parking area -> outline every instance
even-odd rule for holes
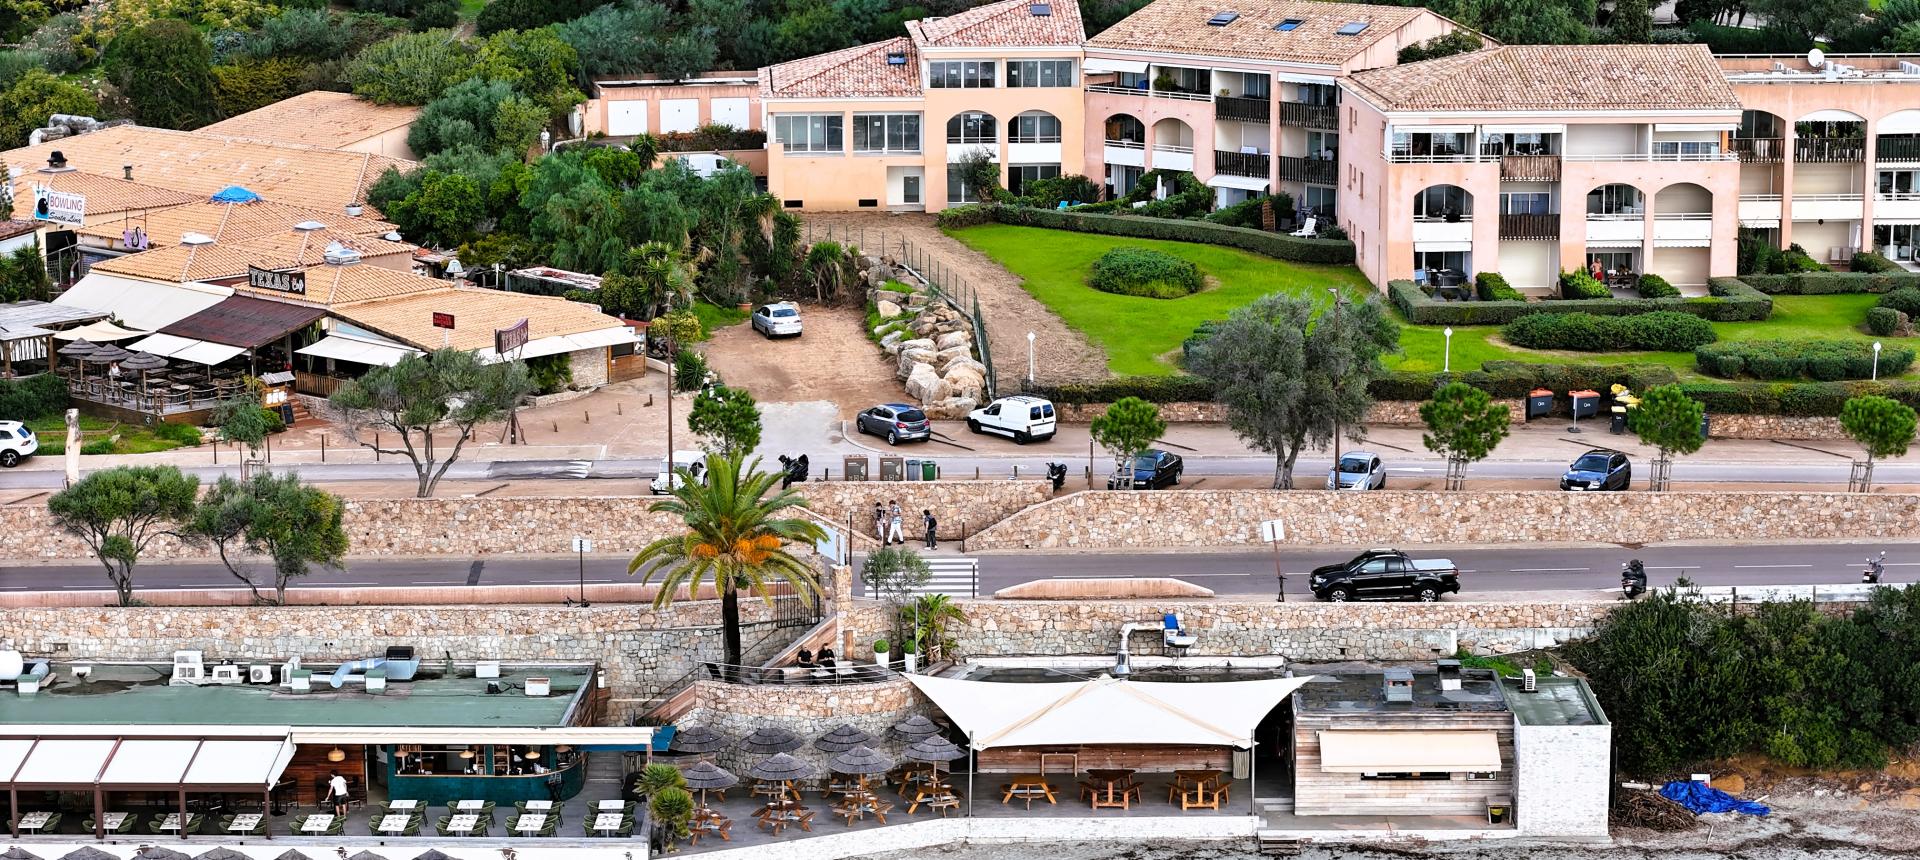
[[[849,420],[861,410],[876,403],[905,400],[905,392],[894,376],[894,367],[864,334],[864,312],[854,307],[825,308],[803,303],[804,334],[796,338],[768,339],[744,323],[718,330],[709,341],[698,347],[727,386],[747,389],[758,401],[795,403],[818,401],[832,402],[841,417]]]

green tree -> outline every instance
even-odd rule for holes
[[[0,256],[0,302],[14,302],[26,300],[45,301],[49,299],[51,284],[39,247],[35,244],[21,247],[4,256]],[[0,200],[0,220],[10,216],[7,210],[11,204]]]
[[[1665,490],[1669,482],[1666,476],[1674,453],[1691,454],[1699,450],[1704,443],[1701,427],[1704,414],[1704,405],[1686,395],[1680,385],[1670,384],[1655,387],[1646,391],[1637,406],[1627,412],[1629,427],[1643,443],[1659,451],[1649,488],[1655,491]]]
[[[210,121],[214,102],[211,47],[203,35],[186,22],[160,18],[117,36],[107,49],[105,65],[110,81],[133,102],[134,118],[142,125],[178,129],[191,129]]]
[[[339,497],[303,483],[296,474],[259,472],[242,481],[223,476],[198,503],[184,533],[212,545],[229,573],[247,585],[255,603],[284,605],[289,582],[308,575],[313,564],[339,566],[350,544],[342,525],[344,506]],[[262,595],[260,580],[238,555],[244,551],[265,556],[273,564],[272,598]]]
[[[120,606],[133,605],[133,573],[140,556],[157,537],[173,533],[192,518],[199,484],[197,479],[172,466],[123,466],[95,471],[49,499],[48,508],[55,525],[80,540],[99,560],[115,588]]]
[[[351,33],[340,17],[324,9],[284,9],[279,15],[266,19],[247,41],[246,50],[253,58],[263,60],[275,57],[298,57],[316,61],[340,58],[348,50]]]
[[[910,596],[929,581],[931,574],[930,566],[916,551],[904,546],[887,546],[867,554],[860,569],[860,577],[869,594],[877,596],[893,610],[889,615],[894,621],[888,634],[898,641],[904,641],[902,624],[911,620],[901,618],[901,612]]]
[[[224,117],[238,115],[288,98],[300,91],[309,68],[299,59],[288,57],[261,59],[243,57],[234,62],[211,67],[215,112]]]
[[[1401,64],[1434,59],[1479,50],[1483,44],[1481,38],[1469,30],[1455,30],[1446,34],[1438,36],[1401,48],[1398,53],[1397,60]]]
[[[533,387],[522,362],[483,363],[472,353],[447,347],[424,355],[409,355],[391,367],[374,367],[357,379],[342,384],[329,399],[330,404],[346,413],[346,433],[352,441],[380,453],[407,457],[417,473],[417,497],[430,498],[440,479],[457,459],[478,424],[501,420]],[[451,429],[456,436],[450,448],[436,449],[436,432]]]
[[[1877,458],[1904,456],[1916,433],[1916,413],[1914,409],[1888,397],[1876,395],[1863,395],[1848,399],[1842,406],[1840,420],[1843,430],[1866,450],[1867,457],[1860,489],[1870,492],[1874,462]]]
[[[471,76],[476,62],[473,47],[450,30],[433,30],[422,33],[397,35],[367,47],[348,64],[343,77],[355,93],[381,104],[424,105],[434,100],[451,87]]]
[[[1503,404],[1495,404],[1485,391],[1460,382],[1449,382],[1438,389],[1429,401],[1421,405],[1419,413],[1428,431],[1422,435],[1423,444],[1429,451],[1442,456],[1449,462],[1447,489],[1459,489],[1463,482],[1466,465],[1484,459],[1510,432],[1511,409]]]
[[[429,155],[464,145],[478,145],[488,149],[522,155],[532,146],[548,117],[547,108],[519,92],[507,82],[474,77],[455,85],[427,105],[408,132],[408,146],[418,154]]]
[[[1652,16],[1649,0],[1615,0],[1613,13],[1610,23],[1613,34],[1618,41],[1623,43],[1644,44],[1650,42],[1652,37]]]
[[[665,6],[651,2],[628,2],[603,5],[586,15],[556,26],[558,35],[574,49],[584,72],[589,76],[650,71],[659,65],[661,51],[658,36],[668,30],[673,15]]]
[[[1803,44],[1810,44],[1821,39],[1839,36],[1855,25],[1868,10],[1868,0],[1754,0],[1749,6],[1751,11],[1766,22],[1766,30],[1783,35],[1783,40],[1793,40]]]
[[[806,499],[791,491],[774,489],[780,476],[758,470],[758,460],[744,467],[740,459],[708,455],[703,479],[684,472],[672,498],[654,503],[648,510],[680,517],[686,528],[685,534],[653,540],[630,562],[629,572],[650,583],[659,578],[655,607],[665,608],[684,590],[693,599],[703,585],[711,584],[721,595],[725,661],[730,671],[742,661],[739,592],[744,589],[772,602],[771,586],[777,581],[787,583],[801,600],[818,600],[821,593],[814,569],[787,548],[794,543],[810,544],[825,538],[825,530],[811,520],[794,514],[807,507]]]
[[[474,73],[492,80],[504,82],[557,115],[585,98],[573,85],[580,62],[576,50],[549,26],[534,30],[498,32],[490,36],[478,49]]]
[[[1002,192],[999,165],[985,148],[976,147],[964,154],[958,163],[961,174],[961,180],[968,192],[976,201],[990,202],[996,200]]]
[[[480,12],[475,21],[477,33],[482,36],[510,30],[533,30],[549,24],[570,20],[589,12],[601,4],[603,0],[492,0]]]
[[[653,794],[649,802],[649,811],[656,825],[666,831],[669,841],[676,841],[689,836],[693,804],[692,796],[683,788],[667,787]]]
[[[1587,41],[1587,20],[1575,15],[1565,4],[1535,0],[1463,0],[1455,18],[1500,41],[1509,44],[1578,44]]]
[[[212,422],[219,430],[221,438],[233,443],[245,445],[256,458],[268,435],[279,430],[282,426],[277,414],[270,413],[264,408],[257,392],[248,389],[216,405]]]
[[[1104,413],[1093,420],[1089,427],[1091,439],[1114,458],[1116,473],[1121,479],[1121,489],[1131,489],[1133,479],[1135,458],[1146,450],[1166,432],[1166,423],[1160,416],[1158,406],[1136,397],[1129,396],[1114,402]]]
[[[737,459],[750,455],[759,444],[762,431],[761,415],[752,395],[746,389],[721,386],[702,390],[695,398],[687,419],[688,430],[707,439],[708,452]]]
[[[945,594],[920,595],[906,612],[917,629],[912,638],[919,643],[928,663],[946,656],[957,646],[949,631],[953,625],[965,623],[967,617],[961,607]]]
[[[814,287],[816,301],[824,303],[830,297],[837,297],[847,277],[847,271],[850,255],[844,247],[833,241],[820,241],[810,246],[806,254],[805,263],[809,281]]]
[[[783,58],[796,58],[824,53],[855,45],[854,35],[848,23],[831,4],[815,0],[796,8],[790,6],[787,13],[778,20],[774,39],[776,55]]]
[[[34,69],[24,73],[0,95],[0,145],[9,148],[24,146],[31,132],[45,125],[48,117],[54,114],[94,115],[99,112],[99,103],[86,89],[55,77],[43,70]]]

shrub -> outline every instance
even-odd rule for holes
[[[1084,208],[1066,211],[989,204],[961,209],[975,209],[979,212],[949,216],[951,209],[940,212],[940,226],[950,229],[990,221],[1012,224],[1136,238],[1192,242],[1233,247],[1278,259],[1309,263],[1348,264],[1354,261],[1354,246],[1350,241],[1300,238],[1249,228],[1228,226],[1201,221],[1126,215],[1089,214]]]
[[[1889,307],[1875,307],[1868,310],[1865,318],[1867,327],[1871,333],[1877,336],[1888,336],[1905,335],[1910,329],[1910,315]]]
[[[1496,272],[1481,272],[1476,275],[1475,281],[1477,297],[1483,301],[1526,301],[1526,297],[1510,286],[1504,276]]]
[[[1640,276],[1637,286],[1639,295],[1643,298],[1651,299],[1674,298],[1680,295],[1679,290],[1671,285],[1664,277],[1651,273]]]
[[[68,403],[68,394],[64,381],[54,374],[49,373],[14,379],[0,379],[0,414],[10,420],[31,421],[58,416]]]
[[[1768,294],[1819,295],[1844,294],[1874,294],[1885,293],[1905,287],[1920,287],[1920,275],[1899,270],[1887,272],[1812,272],[1789,274],[1767,274],[1743,276],[1743,280],[1756,289]]]
[[[1772,300],[1736,278],[1717,278],[1709,281],[1710,297],[1655,299],[1612,299],[1558,300],[1547,302],[1498,301],[1444,302],[1429,297],[1412,281],[1396,280],[1388,283],[1388,297],[1410,322],[1422,325],[1501,325],[1524,316],[1539,313],[1585,312],[1597,315],[1618,316],[1650,313],[1657,311],[1676,311],[1719,322],[1766,320],[1771,314]]]
[[[1045,208],[1051,208],[1064,201],[1070,205],[1097,201],[1102,194],[1101,185],[1082,175],[1070,174],[1057,177],[1035,180],[1022,186],[1026,197],[1031,200],[1033,205]]]
[[[455,27],[459,22],[459,13],[457,4],[448,0],[433,0],[420,8],[409,23],[409,29],[415,32],[422,32],[433,29]]]
[[[211,69],[215,107],[222,116],[238,115],[287,98],[298,92],[305,68],[301,62],[289,57],[274,57],[266,59],[244,58],[233,63],[215,66]]]
[[[1589,299],[1608,299],[1613,297],[1608,288],[1582,269],[1560,273],[1561,298],[1570,300]]]
[[[114,453],[114,442],[109,439],[100,439],[84,443],[79,452],[85,455],[101,455]]]
[[[1604,391],[1617,382],[1635,390],[1644,390],[1678,381],[1673,369],[1664,365],[1538,364],[1508,361],[1489,361],[1480,370],[1446,374],[1427,372],[1394,371],[1375,379],[1368,391],[1377,400],[1427,400],[1442,383],[1459,381],[1486,391],[1495,398],[1520,398],[1539,388],[1559,392],[1588,389]]]
[[[690,349],[683,348],[676,354],[674,367],[675,379],[675,389],[681,392],[696,391],[704,385],[710,372],[707,362],[702,355]]]
[[[1814,260],[1799,244],[1794,243],[1784,252],[1783,257],[1787,272],[1815,272],[1828,271],[1828,267]]]
[[[1139,247],[1119,247],[1107,251],[1093,262],[1088,283],[1097,290],[1123,295],[1168,299],[1184,297],[1200,290],[1204,282],[1197,267],[1191,262],[1167,253]]]
[[[1711,342],[1716,338],[1711,323],[1694,315],[1670,311],[1658,311],[1635,316],[1598,316],[1586,313],[1548,313],[1525,316],[1506,324],[1501,335],[1515,345],[1528,348],[1600,352],[1626,350],[1685,351]]]
[[[1920,289],[1904,287],[1889,292],[1880,298],[1877,303],[1878,307],[1894,309],[1911,317],[1920,316]]]
[[[1193,376],[1177,375],[1173,376],[1148,376],[1118,377],[1097,382],[1054,385],[1042,384],[1028,386],[1026,392],[1044,397],[1058,404],[1077,405],[1111,403],[1127,397],[1135,397],[1153,403],[1212,401],[1213,390],[1206,381]]]
[[[184,423],[163,421],[153,427],[153,434],[160,438],[184,446],[197,446],[203,443],[204,439],[201,429],[193,425]]]
[[[1867,379],[1873,376],[1873,351],[1870,344],[1863,341],[1817,340],[1749,340],[1703,345],[1694,352],[1700,372],[1724,378],[1736,378],[1744,375],[1766,380],[1794,380],[1804,376],[1827,382],[1852,379]],[[1880,355],[1880,375],[1895,376],[1904,372],[1913,364],[1915,353],[1909,347],[1885,346]]]
[[[1202,216],[1204,221],[1219,224],[1265,230],[1266,206],[1271,205],[1275,216],[1276,225],[1293,211],[1293,200],[1289,194],[1281,193],[1267,197],[1250,199],[1215,211]]]
[[[1867,273],[1900,272],[1904,271],[1896,264],[1879,253],[1868,251],[1861,251],[1855,253],[1850,266],[1852,273]]]

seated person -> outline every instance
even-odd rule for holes
[[[836,666],[836,656],[830,645],[822,648],[819,653],[818,658],[818,663],[821,667],[830,668]]]
[[[798,652],[796,659],[796,665],[803,668],[810,668],[815,665],[813,652],[803,646]]]

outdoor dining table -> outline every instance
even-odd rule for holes
[[[775,836],[788,824],[799,824],[803,830],[811,830],[808,821],[811,816],[806,807],[796,800],[782,800],[768,803],[756,813],[762,825],[768,827]]]
[[[477,828],[479,816],[474,814],[456,814],[449,817],[447,828],[450,832],[458,833],[464,835],[469,834]]]
[[[176,832],[182,829],[182,819],[180,813],[167,813],[161,820],[156,829],[161,831]],[[324,817],[330,820],[332,816],[315,816],[318,817]]]
[[[621,800],[599,800],[596,807],[600,811],[620,812],[624,812],[626,802]]]
[[[913,799],[907,810],[908,814],[914,814],[922,804],[937,809],[946,807],[946,801],[951,800],[957,806],[958,798],[950,785],[939,783],[923,783],[914,790]]]
[[[336,816],[329,814],[315,814],[310,816],[302,823],[301,831],[311,833],[323,833],[330,828]],[[168,829],[168,822],[163,822],[160,829]],[[170,815],[170,819],[174,817]]]
[[[710,833],[720,836],[725,841],[730,841],[729,831],[731,822],[726,816],[710,808],[702,807],[694,811],[690,824],[690,842],[696,846],[702,835]]]
[[[549,800],[530,800],[525,802],[524,807],[526,811],[533,812],[547,812],[552,810],[553,806],[553,802]]]
[[[1003,796],[1003,805],[1016,797],[1022,798],[1030,810],[1032,801],[1042,797],[1050,804],[1055,804],[1056,800],[1051,787],[1043,776],[1038,774],[1020,774],[1012,776]]]
[[[419,808],[420,801],[412,799],[403,799],[401,800],[393,800],[388,805],[390,809],[403,810],[413,810]]]
[[[461,800],[456,802],[455,808],[464,811],[472,811],[476,812],[484,809],[484,801],[478,800]]]
[[[51,812],[32,812],[22,816],[19,822],[19,829],[26,831],[37,831],[45,827],[51,819]]]
[[[387,814],[381,818],[376,829],[380,832],[386,834],[403,834],[410,822],[412,816],[405,814]]]
[[[521,815],[516,819],[514,829],[521,833],[539,833],[545,825],[547,817],[546,813],[530,812]]]
[[[130,813],[120,812],[108,812],[103,815],[101,819],[101,825],[104,830],[111,831],[115,831],[123,825]]]
[[[227,828],[228,832],[237,832],[244,833],[253,831],[260,823],[263,816],[257,813],[236,814],[230,822]]]
[[[1096,782],[1091,800],[1092,809],[1115,808],[1130,809],[1130,802],[1135,789],[1131,779],[1135,771],[1128,769],[1091,769],[1087,772]]]
[[[598,832],[611,833],[618,831],[622,827],[625,817],[619,813],[599,812],[595,817],[593,823],[593,829]]]

